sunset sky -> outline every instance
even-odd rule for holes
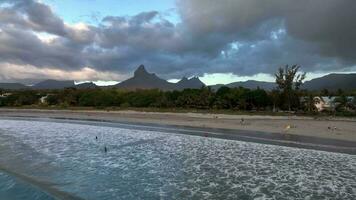
[[[140,64],[144,64],[149,72],[154,72],[163,78],[173,81],[185,76],[198,76],[207,84],[226,83],[251,79],[267,81],[273,81],[273,74],[279,66],[287,64],[299,64],[308,75],[309,79],[333,72],[345,73],[356,72],[356,0],[233,0],[74,0],[0,0],[0,82],[20,82],[30,84],[41,79],[67,79],[79,81],[99,81],[104,84],[126,80]]]

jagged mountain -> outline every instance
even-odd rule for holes
[[[46,81],[42,81],[36,84],[31,87],[33,89],[62,89],[66,88],[75,87],[75,85],[74,81],[69,81],[51,80],[44,80]]]
[[[186,78],[187,77],[182,78],[179,82],[175,83],[171,83],[163,79],[159,78],[156,74],[147,72],[147,71],[143,65],[140,65],[136,71],[134,72],[134,76],[131,78],[120,83],[114,86],[117,88],[129,90],[142,89],[149,89],[172,90],[182,90],[188,88],[196,89],[206,85],[197,77],[194,77],[190,79]]]
[[[115,87],[122,89],[130,90],[141,89],[153,89],[170,90],[174,89],[174,84],[167,81],[158,77],[156,74],[152,73],[148,73],[143,65],[140,65],[136,71],[134,72],[134,76],[131,78],[115,85]]]
[[[11,90],[17,90],[28,89],[28,86],[26,86],[20,83],[0,83],[0,89]]]
[[[175,89],[178,90],[182,90],[187,88],[198,89],[206,85],[197,77],[194,77],[189,79],[185,77],[183,77],[180,81],[175,84]]]
[[[200,88],[206,84],[202,83],[197,76],[190,79],[185,77],[176,83],[171,83],[163,79],[159,78],[156,74],[147,72],[144,66],[140,65],[134,73],[133,77],[111,87],[113,87],[130,90],[141,89],[149,89],[172,90],[182,90],[186,88]],[[356,74],[330,74],[325,76],[306,81],[301,88],[309,90],[318,90],[327,89],[331,91],[334,91],[338,89],[349,90],[356,90]],[[91,82],[75,85],[73,81],[47,80],[38,83],[30,87],[24,85],[20,83],[0,83],[0,89],[16,90],[23,89],[62,89],[71,87],[80,89],[89,88],[97,88],[98,86]],[[262,89],[269,90],[276,88],[276,84],[272,82],[268,82],[249,80],[250,81],[236,82],[224,85],[231,88],[236,87],[242,87],[251,89],[255,89],[258,87]],[[223,84],[209,86],[213,89],[216,90],[223,86]]]
[[[330,74],[325,76],[318,78],[313,79],[309,81],[306,81],[303,86],[304,89],[313,90],[318,90],[327,89],[331,91],[334,91],[339,89],[348,90],[355,90],[356,88],[356,74]]]

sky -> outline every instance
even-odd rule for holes
[[[147,70],[173,82],[183,77],[197,76],[208,85],[248,80],[273,81],[276,70],[280,66],[298,64],[307,75],[307,80],[330,73],[348,73],[356,71],[356,1],[352,0],[222,0],[119,0],[0,0],[0,82],[20,82],[28,84],[45,79],[59,79],[74,80],[78,82],[87,81],[96,81],[102,84],[120,82],[132,76],[133,72],[140,64],[144,64]]]

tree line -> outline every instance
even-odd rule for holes
[[[279,69],[275,75],[278,87],[271,91],[267,91],[260,88],[255,89],[221,87],[215,91],[208,87],[203,87],[199,89],[187,89],[180,91],[162,91],[157,89],[128,91],[111,88],[84,89],[68,88],[61,90],[55,90],[37,91],[33,90],[17,91],[12,91],[10,96],[0,98],[0,106],[6,106],[10,107],[17,106],[35,105],[69,107],[93,107],[97,108],[118,107],[135,107],[140,108],[144,107],[161,108],[207,109],[228,110],[257,111],[275,111],[279,110],[290,111],[295,111],[313,113],[317,111],[315,105],[318,101],[316,96],[330,96],[337,95],[336,101],[338,106],[337,111],[344,112],[355,113],[356,98],[350,99],[349,96],[355,96],[355,92],[347,93],[341,90],[334,92],[330,92],[326,90],[315,92],[301,90],[301,86],[305,77],[305,73],[299,73],[300,66],[295,65],[290,67],[286,66]],[[40,97],[46,97],[44,102],[40,102]]]

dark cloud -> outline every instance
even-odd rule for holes
[[[24,29],[31,29],[37,31],[45,32],[63,36],[65,36],[67,31],[63,22],[59,17],[55,15],[52,11],[47,5],[31,0],[23,0],[7,1],[3,1],[4,2],[9,3],[12,7],[6,7],[1,10],[0,18],[0,22],[7,24],[12,24],[20,27]]]
[[[193,32],[200,35],[219,34],[222,36],[231,38],[233,40],[261,40],[265,39],[266,34],[257,34],[256,28],[266,25],[267,22],[271,20],[283,21],[285,25],[281,28],[285,28],[290,36],[315,44],[319,47],[319,53],[324,56],[331,57],[337,57],[346,61],[356,61],[356,56],[353,55],[356,48],[356,1],[352,0],[266,0],[262,1],[258,0],[223,0],[219,1],[205,0],[179,0],[178,4],[181,14],[183,22]],[[263,32],[268,34],[271,31],[267,29]],[[269,28],[279,28],[272,24]]]
[[[84,65],[85,61],[81,59],[81,49],[76,48],[67,41],[63,41],[63,39],[57,39],[50,43],[43,43],[39,38],[29,31],[23,31],[22,29],[12,28],[2,28],[0,35],[0,58],[2,62],[7,62],[17,64],[27,65],[31,65],[39,67],[47,67],[60,68],[69,70],[73,68],[78,68]]]
[[[356,63],[356,57],[354,53],[356,49],[356,1],[352,0],[225,0],[216,1],[210,0],[177,0],[178,13],[181,19],[179,23],[173,23],[166,19],[164,14],[154,11],[140,13],[134,16],[107,16],[96,26],[84,24],[67,24],[51,10],[49,6],[34,0],[0,0],[0,4],[8,3],[0,8],[0,63],[10,63],[18,65],[29,65],[39,68],[47,68],[67,70],[79,70],[85,67],[90,67],[98,71],[126,74],[142,63],[166,78],[178,78],[182,76],[201,75],[205,73],[225,73],[230,72],[240,75],[253,75],[259,73],[273,73],[278,66],[286,64],[301,64],[305,71],[330,71],[351,69]]]

